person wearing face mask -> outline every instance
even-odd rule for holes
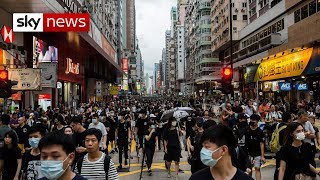
[[[89,125],[88,129],[94,128],[100,130],[102,133],[102,139],[101,139],[99,147],[100,147],[100,150],[104,152],[104,151],[108,151],[106,144],[107,144],[107,132],[105,127],[103,123],[99,122],[99,118],[100,119],[97,114],[94,114],[92,118],[92,123]]]
[[[245,146],[245,134],[247,130],[249,125],[248,124],[247,119],[249,118],[246,114],[242,113],[238,115],[238,119],[236,124],[233,128],[233,131],[236,138],[238,142],[238,145],[242,148],[246,147]]]
[[[27,151],[23,154],[22,161],[22,165],[21,170],[22,180],[33,179],[38,179],[43,177],[43,176],[40,169],[41,168],[40,157],[40,151],[38,147],[39,142],[41,138],[45,136],[46,131],[47,130],[39,125],[34,125],[28,130],[29,144],[31,146],[31,150]]]
[[[245,140],[245,147],[248,154],[249,155],[253,165],[255,169],[255,176],[257,180],[261,180],[261,173],[260,169],[262,165],[266,161],[264,155],[264,135],[262,131],[258,126],[258,121],[260,120],[260,116],[255,114],[254,114],[250,116],[250,121],[248,130],[246,131]]]
[[[176,176],[178,178],[179,169],[179,165],[181,153],[181,149],[179,137],[179,132],[177,128],[177,122],[175,118],[174,117],[170,117],[168,122],[167,127],[165,130],[164,135],[165,147],[164,145],[165,150],[165,154],[166,158],[165,157],[166,163],[166,165],[168,169],[168,178],[172,177],[171,176],[171,171],[170,167],[173,160],[175,162],[175,166]]]
[[[76,174],[71,170],[71,166],[74,160],[75,154],[74,155],[75,147],[72,141],[71,137],[66,137],[63,133],[58,131],[55,131],[50,133],[46,136],[41,139],[38,146],[40,150],[41,169],[40,167],[41,172],[44,177],[37,180],[87,180],[80,175]]]
[[[109,118],[108,116],[106,124],[108,124],[108,129],[109,129],[107,137],[108,143],[109,144],[111,145],[111,149],[112,149],[110,153],[111,154],[116,153],[114,152],[118,152],[117,147],[116,149],[115,136],[116,128],[118,121],[118,116],[117,118],[116,114],[114,110],[111,110],[110,113]]]
[[[143,139],[144,133],[148,130],[149,126],[148,127],[149,118],[147,116],[147,111],[144,109],[143,109],[140,111],[141,117],[137,119],[135,130],[135,134],[139,137],[138,138],[139,149],[137,149],[138,155],[139,157],[139,152],[140,150],[143,146]]]
[[[310,144],[303,141],[306,137],[303,126],[302,124],[295,122],[287,125],[287,129],[286,140],[285,145],[281,148],[280,163],[279,173],[278,178],[280,180],[302,179],[307,180],[315,178],[316,175],[320,175],[320,172],[316,170],[316,169],[312,164],[314,160],[314,157],[312,153],[312,148]]]
[[[125,112],[123,112],[120,114],[118,127],[116,130],[116,135],[117,143],[119,150],[119,164],[118,168],[119,170],[122,169],[122,157],[124,153],[125,159],[125,165],[128,165],[128,148],[130,141],[131,137],[131,133],[130,129],[131,125],[130,126],[130,121],[126,121],[124,117],[125,116]]]
[[[148,124],[149,128],[148,129],[145,133],[145,146],[146,162],[148,170],[149,177],[150,175],[151,177],[152,173],[151,169],[153,158],[155,151],[157,139],[158,136],[156,131],[156,127],[153,123],[149,122]]]
[[[243,180],[253,180],[253,178],[249,176],[240,170],[233,166],[232,161],[232,155],[234,154],[236,146],[237,146],[237,142],[235,138],[231,129],[226,126],[220,124],[212,127],[206,130],[202,136],[201,140],[202,148],[200,153],[200,157],[203,164],[204,164],[208,167],[201,170],[193,174],[190,178],[190,180],[198,180],[203,179],[207,180],[212,179],[212,180],[217,179]]]
[[[194,173],[206,167],[201,161],[200,156],[200,152],[202,148],[201,139],[202,136],[204,131],[203,126],[203,120],[196,120],[198,121],[194,124],[194,128],[193,128],[195,133],[189,136],[187,140],[187,143],[188,155],[191,161],[191,173]]]

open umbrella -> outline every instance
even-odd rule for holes
[[[189,116],[189,113],[190,115],[192,111],[193,111],[195,110],[189,107],[177,107],[172,109],[171,109],[164,112],[161,118],[161,121],[165,121],[169,119],[171,117],[176,117],[174,118],[179,119]]]

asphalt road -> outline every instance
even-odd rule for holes
[[[143,169],[142,175],[142,179],[154,180],[159,179],[168,179],[170,178],[167,178],[167,171],[166,171],[163,159],[164,153],[161,151],[156,151],[153,161],[152,170],[152,176],[149,176],[147,172],[146,173],[147,169],[145,166]],[[141,168],[141,164],[142,158],[139,158],[139,163],[136,152],[132,153],[133,158],[130,162],[130,168],[126,169],[128,171],[126,172],[119,172],[120,180],[138,180],[140,177]],[[266,163],[263,165],[262,172],[262,179],[265,180],[271,180],[273,179],[273,175],[275,168],[275,160],[273,159],[268,159]],[[182,153],[183,158],[181,159],[180,168],[185,171],[183,173],[179,173],[179,179],[182,180],[188,180],[191,175],[190,169],[190,165],[187,162],[187,154],[184,150]],[[118,156],[119,156],[116,152],[116,154],[111,155],[112,159],[116,165],[117,167],[119,163],[118,160]],[[175,176],[172,176],[170,179],[175,179]],[[175,168],[174,167],[174,163],[172,163],[172,168]],[[174,171],[173,169],[171,170]]]

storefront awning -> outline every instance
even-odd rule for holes
[[[203,76],[200,78],[195,80],[195,83],[198,84],[202,84],[206,82],[211,82],[220,80],[220,77],[207,75],[208,76]]]

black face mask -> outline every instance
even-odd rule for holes
[[[243,128],[241,127],[246,127],[248,125],[246,121],[241,121],[243,122],[238,122],[238,127]]]
[[[254,122],[250,122],[249,125],[251,126],[255,126],[257,124]]]

